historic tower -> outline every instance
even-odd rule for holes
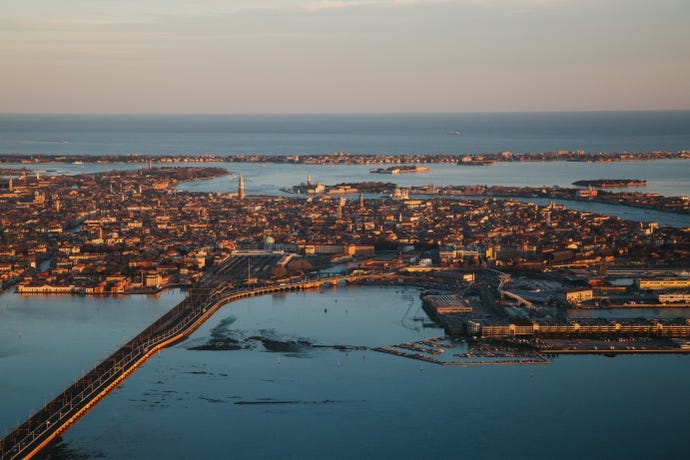
[[[240,174],[238,182],[238,192],[237,197],[241,200],[245,198],[245,189],[243,176],[244,175]]]

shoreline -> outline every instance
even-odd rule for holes
[[[341,152],[318,154],[251,154],[182,154],[178,155],[129,153],[113,154],[55,154],[47,153],[33,154],[11,153],[0,154],[0,164],[23,164],[27,165],[44,164],[89,164],[142,163],[154,162],[161,163],[264,163],[314,165],[376,165],[387,164],[391,165],[416,164],[451,164],[476,166],[478,159],[484,165],[491,165],[497,162],[542,162],[561,161],[590,163],[595,162],[649,161],[666,160],[690,160],[690,149],[677,151],[627,152],[598,152],[568,151],[519,153],[505,152],[491,152],[471,154],[427,154],[423,153],[401,154],[352,154]]]
[[[296,196],[302,195],[304,190],[305,196],[374,193],[389,195],[395,199],[399,189],[405,191],[399,198],[407,198],[408,196],[429,198],[440,197],[456,197],[462,199],[543,199],[568,201],[578,203],[595,203],[613,206],[620,206],[657,211],[677,215],[690,215],[690,203],[685,196],[668,196],[625,191],[621,192],[605,191],[583,195],[581,188],[570,188],[555,186],[544,187],[528,186],[480,185],[457,185],[437,186],[431,184],[400,187],[395,183],[373,182],[348,182],[334,185],[319,185],[322,189],[306,184],[295,185],[281,189],[285,193]]]
[[[110,297],[115,298],[120,297],[139,296],[143,295],[148,296],[157,296],[174,289],[179,289],[183,291],[189,286],[175,283],[171,285],[148,291],[140,290],[135,290],[128,292],[119,292],[115,293],[111,292],[96,293],[76,292],[17,292],[17,289],[10,291],[10,289],[4,290],[0,290],[0,293],[5,293],[14,294],[23,297],[64,297],[99,298],[106,298]]]

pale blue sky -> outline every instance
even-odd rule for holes
[[[190,113],[427,112],[690,109],[690,0],[251,0],[186,2],[179,0],[3,0],[0,7],[0,113]]]

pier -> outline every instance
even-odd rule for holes
[[[224,274],[228,260],[211,271],[193,288],[185,299],[131,340],[125,344],[16,428],[0,441],[0,460],[5,460],[35,457],[91,410],[100,401],[121,384],[150,358],[163,349],[185,339],[195,331],[221,307],[228,303],[245,298],[278,292],[285,292],[319,288],[330,285],[388,278],[393,276],[393,272],[375,272],[353,275],[317,276],[301,278],[293,281],[228,289]]]

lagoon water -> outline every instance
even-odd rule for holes
[[[29,416],[30,411],[34,411],[59,394],[77,378],[134,336],[184,298],[184,293],[178,290],[167,291],[159,296],[140,296],[96,298],[72,296],[20,296],[9,290],[0,294],[0,435]]]
[[[602,163],[568,162],[559,161],[547,162],[499,162],[493,165],[479,166],[463,166],[451,164],[430,164],[429,171],[424,173],[391,175],[370,173],[371,165],[311,165],[295,164],[210,162],[190,165],[226,168],[231,175],[183,184],[178,189],[186,191],[228,193],[237,191],[237,176],[244,175],[247,194],[274,195],[283,195],[282,189],[305,182],[309,175],[313,181],[330,185],[346,182],[377,181],[395,183],[402,187],[435,184],[440,186],[451,185],[552,186],[573,187],[572,183],[577,180],[636,178],[648,180],[645,187],[616,188],[615,190],[657,193],[666,196],[690,195],[690,160],[658,160]],[[37,171],[42,175],[68,175],[109,171],[141,169],[147,166],[141,163],[115,164],[69,164],[5,164],[1,166],[18,170],[25,169],[33,173]],[[153,167],[170,166],[191,166],[187,163],[153,163]]]
[[[267,351],[261,343],[249,337],[260,335],[283,341],[375,346],[442,335],[440,329],[426,329],[414,318],[423,315],[417,289],[384,287],[338,288],[329,290],[252,298],[226,305],[188,340],[154,357],[67,433],[59,452],[69,458],[396,458],[623,458],[678,457],[685,453],[688,404],[685,394],[690,377],[690,356],[571,356],[556,358],[548,365],[445,367],[369,351],[343,351],[305,346],[286,351]],[[218,337],[232,337],[250,348],[237,350],[194,350]],[[3,407],[12,399],[3,392]]]

